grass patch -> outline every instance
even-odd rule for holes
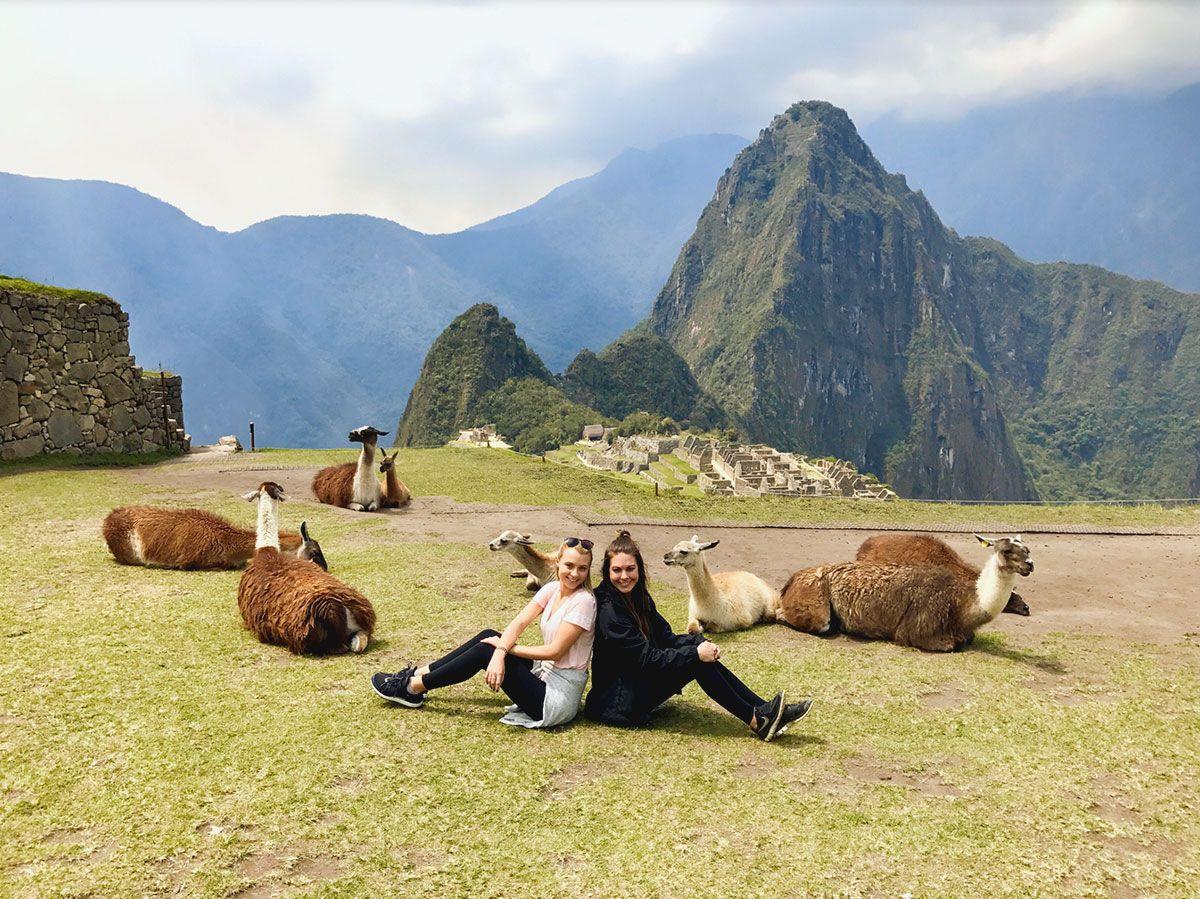
[[[99,301],[110,301],[109,297],[99,293],[90,291],[66,288],[32,282],[24,279],[0,275],[0,289],[6,289],[51,299],[81,303],[87,303]]]
[[[967,652],[934,657],[889,645],[819,640],[774,626],[719,638],[729,665],[762,693],[783,686],[819,699],[810,720],[777,742],[764,746],[690,686],[647,731],[624,731],[585,723],[543,734],[498,725],[503,701],[475,683],[444,690],[416,713],[384,704],[368,692],[369,673],[419,659],[513,615],[528,597],[507,575],[512,562],[459,542],[392,544],[380,524],[306,506],[338,575],[371,596],[381,617],[376,642],[365,656],[308,660],[258,643],[240,627],[235,600],[238,572],[172,572],[117,566],[97,533],[101,518],[114,504],[163,501],[172,491],[138,486],[117,471],[30,471],[6,479],[0,522],[0,894],[136,896],[154,892],[219,897],[252,887],[343,896],[490,894],[763,894],[1074,896],[1120,892],[1187,897],[1200,874],[1200,722],[1195,715],[1200,645],[1137,646],[1106,638],[1056,637],[1020,647],[986,631]],[[511,501],[545,500],[572,484],[590,501],[613,489],[563,468],[501,453],[438,451],[402,452],[406,478],[420,490],[492,501],[507,482]],[[292,452],[240,457],[239,462],[295,463],[347,454]],[[659,604],[678,628],[686,620],[686,596],[662,589]],[[244,514],[245,503],[213,493],[212,509]]]
[[[842,498],[712,497],[687,493],[654,497],[653,484],[638,475],[600,472],[570,462],[575,452],[569,447],[546,455],[570,464],[556,464],[505,450],[444,448],[400,451],[397,470],[416,495],[444,495],[463,502],[539,505],[570,505],[602,513],[671,520],[782,523],[858,524],[885,527],[890,524],[932,527],[990,522],[1029,526],[1078,525],[1137,527],[1195,527],[1200,525],[1200,506],[1092,505],[1046,506],[1017,504],[971,505],[900,500],[885,502]],[[323,465],[355,458],[352,450],[317,450],[269,449],[231,460],[230,465],[304,464]]]
[[[47,454],[12,460],[0,460],[0,477],[32,471],[54,469],[130,467],[156,464],[181,455],[181,451],[171,450],[160,450],[152,453],[138,454],[125,454],[111,453],[74,455],[64,454]]]

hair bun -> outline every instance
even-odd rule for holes
[[[632,539],[631,534],[628,530],[621,529],[623,530],[618,531],[617,538],[615,539]]]

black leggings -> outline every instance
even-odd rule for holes
[[[501,636],[499,632],[489,629],[481,632],[444,656],[429,664],[429,673],[421,679],[427,689],[434,689],[465,681],[477,673],[485,670],[493,657],[494,647],[481,642],[484,638]],[[532,672],[532,661],[516,657],[509,653],[505,657],[505,674],[501,688],[523,712],[535,720],[542,720],[546,688],[545,683]]]
[[[636,699],[636,713],[639,717],[644,716],[694,680],[706,694],[734,716],[749,725],[756,708],[764,704],[764,700],[752,691],[719,661],[707,663],[698,660],[687,669],[661,677],[645,685]]]

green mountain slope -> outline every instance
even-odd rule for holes
[[[445,443],[463,429],[492,422],[519,452],[541,452],[578,439],[584,425],[604,420],[599,412],[567,399],[540,358],[517,336],[514,324],[490,304],[477,304],[460,315],[437,337],[426,356],[397,431],[396,446],[437,446]]]
[[[697,374],[698,381],[752,438],[815,455],[838,455],[894,484],[902,495],[1026,499],[1034,493],[1008,432],[990,379],[972,355],[974,329],[963,277],[968,268],[968,254],[920,194],[909,191],[902,177],[886,173],[859,137],[845,112],[824,102],[798,103],[773,121],[727,171],[657,299],[647,325],[668,340]]]

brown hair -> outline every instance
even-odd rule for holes
[[[627,530],[621,530],[605,551],[603,561],[601,577],[601,585],[610,589],[615,596],[619,597],[633,617],[643,635],[649,638],[649,603],[648,580],[644,561],[640,549]],[[627,554],[633,556],[636,562],[639,577],[637,583],[628,595],[621,593],[610,580],[609,566],[612,558],[618,554]]]

